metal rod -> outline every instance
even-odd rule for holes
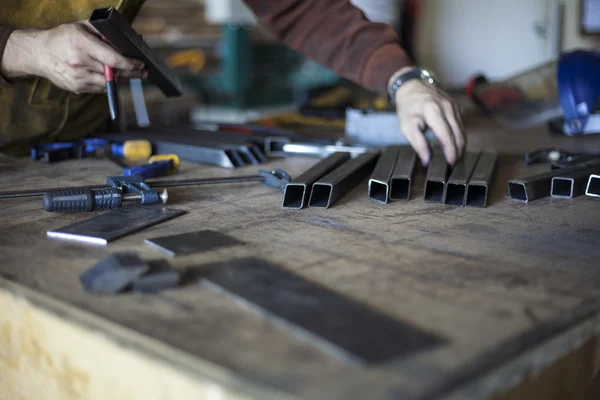
[[[552,178],[551,187],[551,196],[557,198],[573,198],[585,194],[590,175],[600,173],[600,166],[588,168],[562,176],[556,176]]]
[[[498,154],[494,152],[483,152],[480,156],[474,171],[467,185],[465,206],[485,208],[487,205],[489,188],[493,181],[498,160]]]
[[[368,185],[368,195],[370,199],[380,202],[385,204],[389,202],[391,181],[400,150],[400,146],[388,146],[383,149],[369,180]]]
[[[367,152],[356,157],[343,164],[318,181],[314,183],[309,201],[309,206],[317,208],[328,208],[362,181],[366,177],[370,174],[379,156],[379,152]]]
[[[510,197],[514,200],[521,201],[526,203],[537,199],[550,196],[551,192],[552,178],[556,176],[565,176],[593,166],[600,166],[600,160],[590,160],[579,165],[561,169],[556,169],[535,175],[512,180],[508,182]]]
[[[183,180],[147,181],[146,183],[152,187],[161,187],[165,188],[170,187],[193,186],[204,185],[234,183],[257,182],[261,182],[265,180],[265,177],[260,175],[251,175],[249,176],[229,177],[211,178],[191,179]],[[105,184],[101,185],[65,187],[44,188],[24,191],[14,191],[0,192],[0,199],[44,196],[45,193],[55,191],[67,189],[80,189],[84,188],[95,189],[99,189],[108,188],[109,186]]]
[[[395,168],[392,175],[391,182],[390,199],[395,200],[410,200],[411,197],[412,183],[416,164],[417,156],[414,150],[408,146],[403,146],[399,153]]]
[[[360,147],[337,145],[307,144],[296,143],[283,144],[283,152],[286,154],[292,154],[309,155],[322,157],[326,157],[336,152],[348,152],[354,157],[362,154],[366,152],[368,148]]]
[[[434,149],[429,165],[425,183],[424,200],[430,202],[443,202],[445,184],[449,173],[449,167],[442,152],[438,149],[436,152]]]
[[[326,158],[320,161],[315,165],[303,173],[291,182],[286,185],[283,198],[283,208],[300,209],[306,206],[314,183],[319,179],[323,177],[350,159],[350,153],[343,152],[339,152],[333,154]]]
[[[456,165],[446,184],[443,197],[443,203],[456,206],[464,206],[466,202],[466,187],[472,175],[480,155],[480,151],[472,151],[466,153],[460,161]]]
[[[600,175],[592,174],[594,175],[590,175],[587,186],[586,190],[586,194],[587,196],[596,197],[600,197]]]

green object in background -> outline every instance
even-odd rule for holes
[[[341,82],[338,75],[281,44],[253,44],[251,38],[251,32],[247,29],[225,25],[222,28],[221,57],[221,69],[215,74],[183,77],[183,82],[207,94],[207,104],[225,106],[236,108],[248,108],[280,105],[303,101],[303,94],[316,87],[331,86]]]

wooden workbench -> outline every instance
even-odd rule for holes
[[[522,153],[553,144],[575,150],[600,150],[600,137],[573,139],[551,137],[543,128],[524,132],[505,132],[480,118],[470,119],[470,146],[495,148],[504,153],[491,195],[491,204],[487,209],[464,208],[425,203],[422,199],[422,176],[418,179],[414,200],[383,205],[368,201],[364,184],[330,209],[282,210],[280,193],[259,184],[171,189],[169,207],[186,210],[188,214],[101,247],[88,246],[46,239],[46,231],[90,216],[86,215],[61,215],[42,212],[40,199],[0,200],[0,399],[225,399],[242,398],[415,399],[429,397],[455,399],[502,398],[583,400],[589,383],[599,364],[600,304],[600,200],[583,196],[572,200],[542,199],[525,205],[505,198],[508,179],[523,174]],[[81,291],[79,274],[111,252],[133,250],[150,260],[167,257],[144,243],[145,238],[201,230],[218,229],[248,244],[170,260],[177,269],[248,256],[262,258],[418,328],[445,339],[443,345],[399,359],[383,366],[362,367],[321,351],[311,341],[293,334],[292,330],[242,306],[227,295],[195,283],[154,295],[90,296]],[[0,157],[0,189],[10,189],[102,183],[104,176],[119,172],[115,165],[103,160],[83,160],[51,165]],[[255,173],[252,167],[232,171],[185,163],[178,178]],[[293,176],[314,163],[314,159],[295,157],[269,165],[286,168]]]

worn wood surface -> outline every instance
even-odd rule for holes
[[[45,232],[90,216],[43,213],[40,199],[0,200],[0,275],[5,279],[83,311],[139,333],[196,359],[209,377],[210,364],[238,378],[237,389],[262,387],[305,398],[420,398],[448,393],[483,376],[551,337],[563,335],[583,323],[591,324],[555,352],[556,358],[565,355],[597,333],[600,308],[600,200],[584,197],[568,200],[542,199],[525,205],[505,199],[508,179],[527,173],[521,162],[523,152],[554,144],[574,150],[600,150],[600,138],[553,138],[543,129],[508,133],[481,119],[470,120],[470,146],[496,148],[503,153],[488,209],[461,208],[425,203],[422,199],[422,174],[418,177],[413,200],[382,205],[367,200],[365,182],[329,210],[283,211],[279,192],[258,184],[171,189],[169,207],[187,210],[188,214],[117,241],[104,248],[48,240]],[[403,358],[389,365],[366,368],[332,356],[278,324],[244,308],[228,296],[196,283],[155,295],[90,296],[83,293],[78,280],[80,273],[112,251],[135,250],[150,260],[166,257],[143,242],[147,238],[202,229],[219,230],[248,244],[170,260],[179,269],[216,261],[248,256],[263,258],[405,322],[444,338],[447,344]],[[82,160],[49,165],[1,157],[0,189],[11,189],[102,183],[104,176],[117,173],[120,169],[106,160]],[[231,171],[185,163],[177,178],[255,173],[252,167]],[[294,176],[316,161],[312,159],[295,157],[269,164],[287,169]],[[489,390],[507,389],[519,383],[510,373]],[[216,382],[225,388],[235,379]],[[527,367],[514,373],[527,375]]]

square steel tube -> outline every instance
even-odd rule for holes
[[[309,201],[309,206],[317,208],[328,208],[362,181],[367,176],[371,173],[379,156],[379,152],[366,152],[346,162],[318,181],[314,183]]]
[[[587,186],[586,191],[586,195],[589,196],[596,197],[600,197],[600,175],[592,174],[594,175],[590,175]]]
[[[400,150],[400,146],[386,146],[382,151],[375,167],[368,182],[368,195],[370,199],[383,203],[388,203],[390,198],[390,189],[392,176]]]
[[[472,207],[479,207],[483,208],[487,207],[489,186],[493,183],[495,173],[498,160],[498,154],[494,152],[483,152],[480,156],[472,175],[467,185],[465,205]]]
[[[149,46],[137,32],[133,29],[128,21],[113,7],[107,8],[100,8],[93,11],[89,21],[92,26],[103,36],[107,39],[110,43],[118,52],[127,57],[142,60],[146,66],[148,73],[148,80],[158,87],[167,97],[174,97],[181,96],[182,92],[182,86],[179,78],[161,59]]]
[[[592,160],[576,166],[566,168],[556,169],[535,175],[512,180],[508,182],[509,190],[509,194],[512,199],[526,203],[537,199],[550,196],[551,192],[552,178],[556,176],[564,176],[595,166],[600,166],[600,160]]]
[[[480,151],[470,151],[465,153],[460,161],[455,166],[446,184],[443,197],[443,203],[456,206],[464,206],[466,202],[466,191],[467,185],[473,173],[478,160],[480,156]]]
[[[351,157],[350,153],[344,152],[333,153],[333,154],[319,162],[286,185],[284,191],[282,208],[297,209],[301,209],[307,205],[313,185],[318,179],[322,178],[333,170],[349,160]]]
[[[561,176],[556,176],[552,178],[551,187],[551,196],[557,198],[573,198],[585,194],[590,175],[600,173],[600,166],[592,167],[565,175]]]
[[[424,196],[425,201],[432,202],[443,202],[445,185],[450,169],[440,148],[438,151],[433,151],[429,164],[426,177]]]
[[[391,182],[390,199],[395,200],[410,200],[411,196],[412,185],[417,157],[415,151],[409,146],[403,146],[400,150],[392,176]]]

